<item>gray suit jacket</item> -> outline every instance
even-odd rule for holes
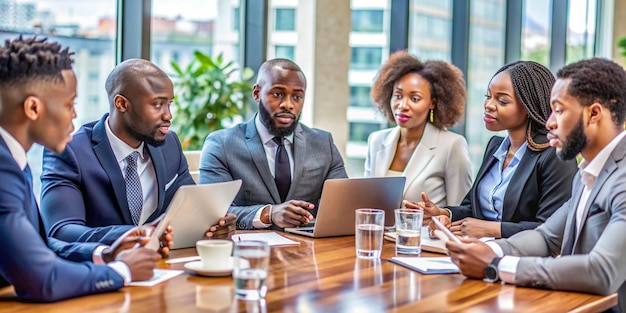
[[[254,117],[246,123],[239,124],[231,128],[213,132],[206,138],[203,148],[200,165],[200,183],[214,183],[242,179],[242,186],[228,212],[238,214],[237,223],[237,229],[254,229],[252,223],[257,210],[267,204],[281,204],[279,193],[269,168],[264,148],[255,126]],[[286,199],[302,200],[313,203],[317,206],[322,190],[323,184],[326,179],[347,177],[342,158],[333,142],[331,134],[322,130],[312,129],[301,124],[295,129],[293,148],[294,166],[292,182]],[[312,215],[317,215],[315,209]]]
[[[626,313],[626,267],[623,262],[626,258],[626,164],[624,160],[626,153],[626,137],[615,148],[595,182],[584,210],[581,230],[576,232],[576,209],[583,190],[583,185],[580,180],[580,172],[573,179],[572,197],[538,228],[518,233],[507,240],[497,241],[506,255],[523,256],[518,264],[515,279],[516,285],[585,292],[607,295],[617,292],[621,311]],[[561,257],[553,258],[560,253]]]

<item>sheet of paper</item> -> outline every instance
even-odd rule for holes
[[[184,263],[190,262],[193,261],[197,261],[201,260],[200,256],[191,256],[189,257],[184,257],[172,259],[166,261],[167,264]]]
[[[283,236],[282,236],[275,232],[263,232],[261,233],[250,233],[238,234],[233,236],[233,241],[251,240],[266,241],[271,246],[299,245],[300,243],[296,241],[291,240]]]
[[[154,269],[154,273],[153,277],[146,281],[142,281],[130,282],[128,286],[140,286],[151,287],[161,283],[177,276],[183,273],[183,270],[174,270],[158,269]]]
[[[425,274],[437,274],[454,273],[458,273],[459,271],[458,267],[451,261],[450,257],[392,257],[390,261],[401,265],[418,271]]]

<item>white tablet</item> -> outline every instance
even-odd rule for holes
[[[232,181],[212,184],[190,185],[181,186],[176,192],[166,211],[164,218],[158,224],[149,242],[146,246],[156,251],[159,247],[159,238],[169,224],[173,229],[173,245],[172,249],[176,249],[194,247],[197,240],[204,238],[204,233],[222,217],[224,217],[238,192],[241,186],[242,180]]]

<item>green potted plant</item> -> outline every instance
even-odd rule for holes
[[[183,150],[200,150],[206,137],[213,131],[224,128],[224,122],[233,122],[234,117],[244,117],[251,101],[252,85],[249,81],[254,75],[253,71],[247,67],[240,71],[233,62],[224,62],[222,53],[214,58],[199,51],[194,51],[194,60],[183,69],[176,61],[171,63],[174,70],[175,99],[173,103],[173,126],[182,144]]]
[[[626,37],[622,37],[622,38],[618,40],[617,45],[617,46],[621,48],[621,55],[626,57]]]

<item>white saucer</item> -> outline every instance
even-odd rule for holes
[[[184,264],[184,267],[188,270],[198,275],[205,276],[228,276],[232,274],[232,268],[226,269],[207,269],[203,268],[202,263],[202,261],[192,261],[194,262],[189,262]]]

